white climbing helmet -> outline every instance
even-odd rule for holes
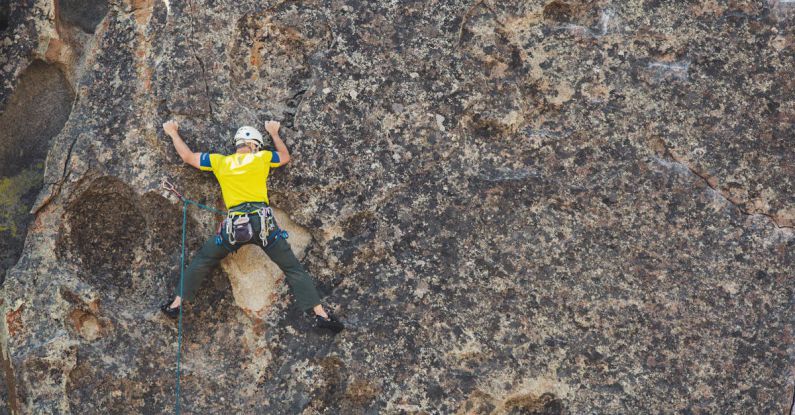
[[[247,141],[253,141],[257,143],[258,147],[262,147],[264,143],[262,135],[258,130],[252,127],[248,126],[243,126],[238,129],[234,137],[236,146],[243,143]]]

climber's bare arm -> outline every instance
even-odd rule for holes
[[[265,124],[265,128],[270,135],[274,143],[275,148],[279,156],[279,165],[281,166],[287,164],[290,160],[290,155],[288,150],[286,146],[280,136],[278,132],[281,124],[277,121],[267,121]]]
[[[173,145],[183,161],[188,164],[196,168],[200,168],[200,153],[192,152],[185,142],[180,136],[178,132],[178,125],[176,121],[170,120],[163,124],[163,128],[167,135],[171,137]]]

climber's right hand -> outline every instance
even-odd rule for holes
[[[280,122],[272,120],[265,122],[265,128],[268,133],[272,136],[277,135],[280,128]]]
[[[166,133],[170,136],[176,134],[177,134],[178,128],[178,123],[174,120],[169,120],[163,124],[163,128]]]

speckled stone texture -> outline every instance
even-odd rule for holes
[[[195,302],[186,306],[181,393],[183,414],[585,414],[596,413],[767,414],[788,412],[793,398],[795,227],[795,4],[791,1],[498,1],[494,0],[360,1],[127,0],[110,2],[27,0],[13,3],[0,13],[0,105],[6,105],[28,65],[49,64],[61,71],[77,98],[62,129],[50,140],[42,187],[30,208],[34,213],[19,261],[6,274],[1,322],[6,410],[15,413],[171,413],[174,409],[177,326],[156,311],[178,274],[181,204],[158,185],[167,176],[195,201],[217,205],[219,191],[211,175],[183,166],[159,125],[173,117],[193,150],[228,152],[235,128],[278,118],[294,160],[274,173],[270,181],[271,201],[311,234],[304,263],[348,329],[335,337],[313,328],[310,318],[295,310],[284,283],[269,284],[270,309],[250,314],[235,295],[241,276],[229,265],[206,280]],[[216,216],[190,208],[188,247],[191,253],[215,230]]]

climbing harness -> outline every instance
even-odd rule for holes
[[[187,207],[191,204],[216,214],[226,216],[225,220],[219,225],[215,241],[217,245],[222,245],[221,230],[224,226],[228,241],[232,245],[250,241],[254,233],[248,215],[257,214],[260,218],[260,236],[264,248],[280,238],[287,239],[290,235],[285,231],[278,228],[271,208],[266,206],[251,212],[230,211],[226,213],[186,198],[181,194],[171,182],[164,178],[161,183],[161,187],[177,196],[183,204],[182,209],[182,235],[180,265],[180,298],[183,298],[185,266],[185,257],[187,214]],[[175,414],[180,415],[180,391],[182,324],[182,313],[183,307],[179,306],[177,363],[176,372],[176,397]]]
[[[217,230],[216,237],[216,245],[222,246],[223,242],[222,231],[226,233],[226,239],[232,247],[238,243],[245,243],[249,241],[253,238],[253,227],[249,217],[255,215],[259,217],[260,229],[259,237],[262,245],[266,247],[278,239],[286,239],[290,236],[286,231],[279,228],[276,222],[272,208],[266,206],[262,206],[252,210],[240,209],[245,207],[254,208],[247,203],[232,208],[227,214],[227,218],[222,223]]]
[[[233,246],[239,243],[245,243],[249,241],[253,238],[253,227],[250,221],[249,215],[255,215],[259,216],[260,222],[260,229],[259,238],[264,248],[278,239],[286,239],[290,236],[287,231],[280,229],[276,223],[273,211],[270,207],[262,207],[262,208],[249,212],[230,211],[216,234],[216,245],[222,245],[223,241],[221,230],[225,232],[227,241]]]

